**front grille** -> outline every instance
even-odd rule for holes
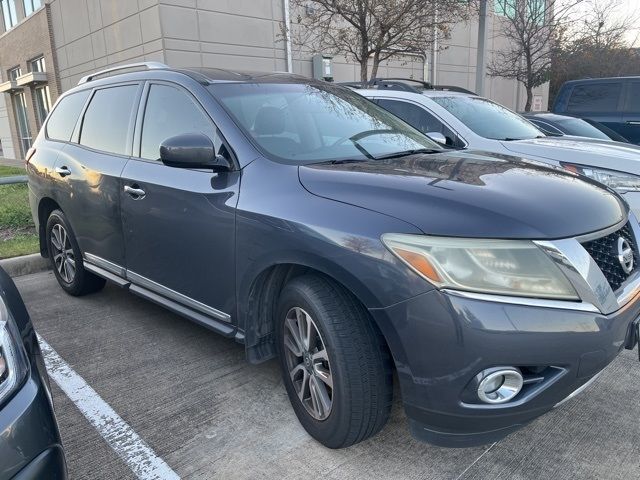
[[[592,257],[602,271],[608,282],[614,292],[619,289],[624,282],[635,270],[638,264],[638,256],[636,252],[636,245],[634,236],[628,222],[626,225],[617,231],[603,237],[583,243],[583,246]],[[627,274],[623,269],[618,258],[618,238],[623,237],[629,244],[633,251],[634,263],[634,270]]]

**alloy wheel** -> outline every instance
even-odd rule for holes
[[[311,316],[303,308],[295,307],[289,310],[285,318],[284,339],[285,355],[290,377],[299,399],[309,414],[317,420],[325,420],[331,412],[333,401],[333,381],[328,354],[320,333]]]
[[[76,264],[73,249],[68,235],[65,229],[61,224],[57,223],[52,227],[50,235],[50,241],[53,248],[52,256],[55,267],[62,279],[67,283],[72,283],[75,277],[76,271]]]

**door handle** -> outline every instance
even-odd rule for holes
[[[70,169],[66,166],[61,166],[63,167],[56,167],[54,171],[62,177],[65,177],[69,175],[71,175],[71,173]]]
[[[625,122],[629,125],[640,125],[640,121],[630,121],[632,120]]]
[[[138,200],[144,198],[146,194],[147,193],[136,184],[135,184],[131,186],[127,185],[124,186],[124,191],[128,194],[134,199]]]

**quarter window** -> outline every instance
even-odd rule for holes
[[[46,130],[47,137],[54,140],[63,141],[69,141],[71,137],[79,116],[86,101],[89,95],[90,91],[84,91],[68,95],[62,99],[60,101],[51,115],[47,123]]]
[[[98,150],[123,155],[127,153],[127,138],[138,87],[137,85],[127,85],[97,90],[92,98],[84,116],[80,138],[80,144]]]
[[[223,155],[226,151],[222,145],[220,136],[212,122],[194,101],[189,94],[175,87],[157,84],[150,87],[143,124],[140,156],[145,159],[158,160],[160,146],[163,141],[174,136],[187,133],[202,133],[206,135],[213,141],[217,152]]]
[[[567,106],[567,111],[572,112],[616,112],[622,88],[622,83],[618,82],[606,82],[604,83],[598,83],[579,85],[575,86],[573,90]]]

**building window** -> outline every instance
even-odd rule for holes
[[[17,23],[17,18],[16,11],[15,0],[0,0],[2,4],[2,10],[4,18],[5,30],[9,30],[14,27]]]
[[[46,86],[39,87],[34,90],[37,113],[39,123],[41,126],[44,122],[51,109],[51,103],[49,85],[44,85]]]
[[[32,60],[30,63],[31,72],[46,72],[46,68],[45,61],[44,57],[39,57],[39,58]]]
[[[8,76],[10,81],[16,81],[18,77],[22,76],[22,71],[20,67],[16,67],[8,71]]]
[[[25,16],[27,17],[31,15],[36,10],[42,6],[42,0],[23,0],[24,7],[25,11]]]
[[[545,20],[546,10],[546,0],[494,0],[494,11],[496,15],[503,16],[514,20],[517,11],[522,11],[523,8],[527,19],[533,20],[538,24],[543,24]]]
[[[21,154],[23,158],[31,146],[32,140],[27,115],[26,105],[24,93],[21,92],[13,95],[15,111],[21,150]]]

